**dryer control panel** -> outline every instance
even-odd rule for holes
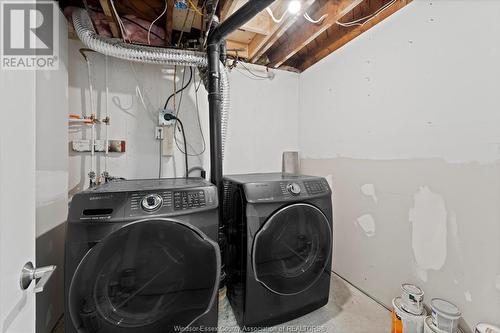
[[[330,188],[326,180],[321,178],[317,178],[309,180],[296,179],[288,181],[268,182],[258,182],[245,184],[247,199],[250,202],[266,202],[279,200],[284,201],[293,201],[302,200],[307,198],[320,196],[330,194]]]

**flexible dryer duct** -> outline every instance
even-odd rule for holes
[[[96,33],[89,15],[85,9],[78,8],[73,11],[72,19],[75,30],[79,38],[86,47],[103,54],[121,59],[143,63],[163,65],[172,65],[197,67],[205,69],[208,65],[207,57],[206,53],[202,52],[154,47],[129,44],[115,38],[102,37]],[[229,83],[227,71],[221,62],[220,80],[221,100],[221,122],[222,154],[224,151],[225,141],[227,132],[227,128],[229,108]],[[206,80],[203,80],[207,89]]]

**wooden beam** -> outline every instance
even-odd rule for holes
[[[321,43],[312,49],[298,68],[302,72],[352,40],[387,18],[413,1],[411,0],[397,0],[396,2],[371,20],[362,26],[358,26],[347,28],[336,25],[331,27],[326,33],[328,33],[328,37]]]
[[[172,41],[173,23],[173,19],[174,7],[175,3],[173,2],[176,0],[167,0],[166,24],[165,31],[165,41],[167,45],[168,46],[173,45]]]
[[[271,31],[272,25],[273,27],[273,22],[272,20],[267,13],[262,12],[241,27],[240,30],[242,30],[259,34],[265,35],[269,35]]]
[[[319,24],[315,24],[305,21],[306,25],[290,36],[286,44],[272,51],[268,56],[270,62],[270,66],[276,68],[280,66],[286,61],[314,40],[333,25],[340,19],[350,12],[365,0],[326,0],[321,7],[309,14],[313,19],[318,19],[324,15],[329,15]]]
[[[108,22],[113,37],[117,38],[121,37],[121,32],[119,28],[118,21],[112,8],[112,6],[109,1],[110,0],[99,0],[104,13],[105,14],[107,18],[109,23]]]
[[[285,14],[287,15],[282,22],[274,25],[269,35],[257,35],[252,41],[249,46],[249,52],[250,62],[256,62],[297,20],[299,18],[304,14],[315,1],[316,0],[303,0],[301,11],[295,15]],[[287,6],[288,2],[284,0],[281,4],[280,8],[282,13],[287,10]],[[276,12],[274,16],[279,16]]]
[[[239,42],[230,40],[227,40],[227,45],[226,43],[228,55],[235,56],[237,55],[240,58],[248,59],[248,45],[244,43]]]
[[[240,3],[240,7],[244,2],[241,0],[225,0],[223,5],[220,11],[220,14],[221,22],[225,20],[228,17],[235,11],[236,7],[238,4],[239,1]]]

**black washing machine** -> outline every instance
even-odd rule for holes
[[[332,244],[332,208],[330,187],[324,178],[308,176],[291,176],[279,174],[249,174],[243,175],[225,176],[224,222],[227,240],[226,268],[227,272],[228,297],[239,325],[243,330],[276,325],[301,316],[327,304],[329,297]]]
[[[202,179],[192,178],[188,179],[171,179],[116,181],[76,194],[70,204],[65,251],[65,333],[160,333],[189,331],[215,331],[217,326],[218,292],[221,262],[218,244],[218,204],[216,188]]]

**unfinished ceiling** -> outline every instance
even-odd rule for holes
[[[300,6],[295,6],[295,12],[289,8],[293,0],[276,0],[274,4],[254,18],[238,30],[229,35],[227,42],[228,54],[233,57],[269,67],[301,72],[336,50],[411,2],[413,0],[299,0]],[[71,11],[71,6],[86,7],[94,12],[93,19],[98,33],[123,39],[128,42],[159,46],[198,49],[202,48],[207,23],[210,19],[210,4],[218,1],[198,0],[61,0],[60,3],[67,16]],[[223,21],[249,0],[219,0],[217,10],[221,22]]]

